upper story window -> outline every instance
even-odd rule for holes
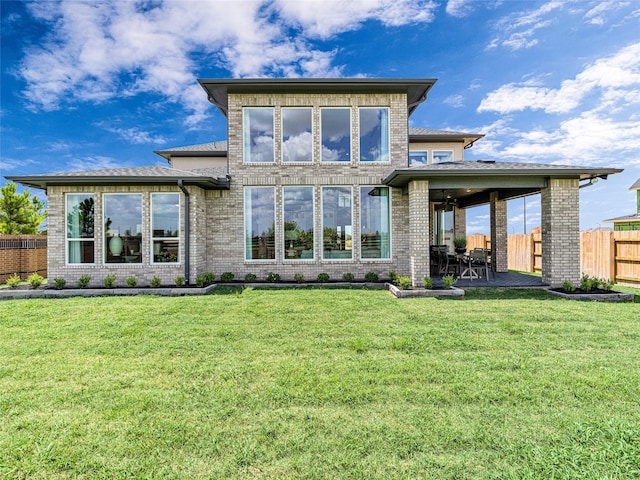
[[[324,162],[349,162],[351,159],[351,108],[321,108],[321,160]]]
[[[312,116],[312,108],[282,108],[281,112],[282,130],[282,162],[313,162]]]
[[[174,263],[179,262],[180,213],[180,197],[178,193],[151,193],[151,218],[153,263]]]
[[[243,109],[243,129],[244,163],[273,163],[275,159],[274,146],[274,109],[270,107],[252,108]]]
[[[454,160],[453,154],[453,150],[433,150],[432,155],[434,165],[435,163],[450,162]]]
[[[67,194],[66,199],[67,248],[67,262],[71,264],[94,263],[94,198],[93,194],[88,194],[81,193],[77,194]]]
[[[409,166],[412,167],[412,166],[427,165],[428,163],[428,151],[409,151]]]
[[[389,108],[360,108],[359,111],[360,162],[389,162]]]
[[[105,263],[142,263],[141,251],[142,243],[142,194],[112,194],[104,194],[103,199],[104,230],[105,234],[104,241]]]

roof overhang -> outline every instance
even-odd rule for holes
[[[433,79],[383,79],[361,78],[318,79],[298,78],[261,78],[259,79],[198,79],[199,83],[207,93],[209,101],[217,107],[226,118],[228,111],[228,95],[232,93],[256,93],[263,94],[267,93],[282,94],[286,93],[301,94],[328,94],[407,93],[408,116],[421,104],[426,100],[428,93],[437,80]]]

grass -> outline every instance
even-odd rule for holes
[[[409,478],[512,479],[564,478],[613,479],[640,477],[640,309],[637,304],[586,303],[557,299],[540,290],[474,289],[462,300],[412,299],[398,301],[382,290],[247,290],[198,297],[120,297],[3,301],[0,308],[0,478],[108,479],[123,478],[405,479]]]

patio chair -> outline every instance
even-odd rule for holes
[[[457,275],[459,268],[459,263],[454,256],[449,254],[447,246],[441,246],[438,250],[439,259],[439,263],[438,272],[440,276],[453,275]]]
[[[469,257],[469,267],[471,275],[471,279],[475,278],[480,278],[483,276],[482,273],[484,270],[484,276],[487,281],[489,280],[489,267],[488,254],[487,250],[479,248],[471,250]]]

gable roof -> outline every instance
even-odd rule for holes
[[[183,170],[159,166],[149,166],[147,167],[121,168],[97,170],[79,171],[54,173],[39,175],[17,176],[6,176],[7,179],[33,188],[45,189],[50,186],[80,185],[97,186],[132,185],[148,184],[161,185],[176,185],[180,180],[185,185],[196,185],[202,188],[212,190],[229,188],[229,180],[225,169],[218,169],[214,168],[191,170]]]
[[[222,114],[226,117],[228,112],[228,93],[292,93],[315,94],[366,93],[407,93],[407,99],[408,116],[426,99],[428,93],[437,80],[433,79],[385,79],[363,78],[260,78],[256,79],[199,79],[198,81],[206,92],[210,102],[218,107]]]
[[[183,156],[194,157],[202,156],[213,157],[226,157],[227,153],[227,141],[215,141],[215,142],[171,148],[172,149],[153,151],[157,154],[168,160],[172,157],[179,157]]]

